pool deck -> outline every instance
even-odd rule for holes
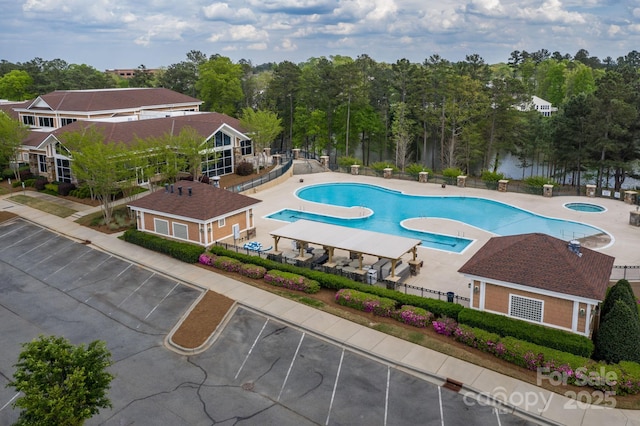
[[[377,185],[415,195],[463,196],[488,198],[518,207],[545,216],[586,223],[604,230],[612,236],[611,241],[606,235],[589,238],[581,242],[583,246],[616,257],[615,265],[640,265],[640,227],[629,225],[629,214],[636,208],[619,200],[573,196],[544,197],[535,195],[496,191],[448,185],[443,189],[440,184],[415,182],[330,172],[294,176],[276,186],[263,190],[252,191],[245,194],[264,201],[254,206],[254,213],[257,235],[252,241],[258,241],[265,247],[274,246],[274,240],[269,233],[288,223],[265,218],[269,215],[282,209],[291,209],[345,217],[359,217],[366,213],[362,207],[348,208],[314,203],[297,198],[295,192],[304,186],[322,183],[339,182],[354,182]],[[425,261],[419,275],[407,278],[405,282],[410,285],[445,292],[452,291],[462,296],[469,297],[468,280],[456,271],[494,234],[459,222],[442,219],[418,218],[406,221],[405,225],[422,230],[474,239],[473,243],[460,254],[425,248],[418,248],[418,259]],[[607,211],[600,213],[581,212],[565,208],[564,204],[572,202],[588,202],[605,207]],[[294,252],[289,241],[281,240],[277,249]],[[372,264],[375,259],[364,259]],[[349,256],[346,251],[342,256]],[[406,261],[411,257],[406,255]]]

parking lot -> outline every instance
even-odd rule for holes
[[[430,424],[462,425],[475,424],[518,425],[527,423],[518,417],[498,413],[489,407],[471,404],[456,393],[437,386],[388,363],[333,343],[302,329],[242,307],[236,311],[211,348],[196,356],[181,356],[163,346],[164,337],[200,294],[201,290],[63,237],[23,220],[15,220],[0,225],[0,336],[0,424],[11,424],[19,415],[9,404],[18,396],[5,384],[11,379],[21,344],[41,335],[62,335],[77,344],[99,339],[106,341],[114,362],[112,370],[116,376],[109,394],[114,407],[102,412],[86,424],[122,425],[127,424],[160,425],[259,424],[288,425],[321,424],[370,424],[377,425]]]

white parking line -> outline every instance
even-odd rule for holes
[[[343,347],[340,360],[333,389],[331,398],[328,412],[326,420],[325,425],[328,425],[329,423],[331,413],[338,382],[345,351],[345,347],[344,349]]]
[[[13,247],[14,246],[34,236],[39,234],[39,233],[43,232],[43,229],[41,229],[39,230],[33,234],[28,235],[27,237],[23,238],[16,242],[10,245],[5,247],[2,249],[0,249],[0,251],[3,251]]]
[[[134,294],[150,280],[156,273],[154,272],[143,282],[134,290],[121,301],[117,306],[118,308],[124,303]]]
[[[266,327],[267,323],[269,322],[269,318],[267,318],[260,331],[249,350],[239,369],[234,377],[234,380],[237,379],[245,364],[251,354],[261,335]]]
[[[20,258],[24,256],[46,244],[53,239],[57,237],[56,236],[52,236],[40,244],[27,251],[16,257],[16,259]]]
[[[305,335],[304,331],[302,334],[296,350],[292,359],[288,370],[286,375],[282,386],[277,398],[277,401],[279,401],[282,393],[286,385],[289,376],[300,349],[303,340],[305,336]]]
[[[92,269],[88,271],[79,277],[71,283],[72,285],[85,277],[90,274],[101,266],[113,257],[114,256],[109,255],[108,257],[98,264]],[[62,290],[66,292],[69,288],[69,287],[66,288]],[[90,251],[86,252],[89,253]]]
[[[55,271],[48,275],[48,277],[50,277],[54,275],[64,269],[71,264],[82,257],[90,252],[91,251],[86,251],[80,255],[61,267],[59,268]],[[66,288],[65,290],[62,291],[66,291]]]
[[[444,426],[444,422],[443,409],[441,391],[441,387],[439,386],[437,386],[438,391],[439,403],[440,413],[441,421],[441,425]]]
[[[387,365],[387,378],[386,385],[385,402],[384,423],[385,426],[386,426],[387,422],[388,411],[389,399],[389,395],[390,377],[391,369],[390,365]]]
[[[180,284],[181,283],[176,283],[174,286],[161,300],[144,318],[146,320],[164,301]]]
[[[4,409],[12,403],[20,394],[20,392],[19,392],[5,404],[1,407],[0,406],[0,411],[4,410]]]

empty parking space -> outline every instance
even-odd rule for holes
[[[520,418],[499,413],[487,406],[471,405],[460,395],[405,372],[393,366],[340,346],[298,329],[241,307],[236,312],[215,343],[207,352],[194,359],[198,364],[211,373],[211,384],[220,381],[266,396],[318,424],[377,424],[382,425],[427,424],[464,425],[466,424],[503,425],[527,424]]]

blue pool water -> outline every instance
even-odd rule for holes
[[[604,207],[595,204],[587,203],[568,203],[563,206],[569,209],[582,212],[586,212],[593,213],[602,212],[606,210]]]
[[[403,221],[414,218],[438,218],[462,222],[500,236],[537,232],[544,233],[567,241],[597,234],[604,233],[601,229],[577,222],[541,216],[506,204],[484,198],[451,196],[426,196],[410,195],[397,191],[373,185],[354,183],[332,183],[307,186],[297,191],[296,196],[307,201],[345,207],[363,207],[371,210],[371,214],[356,218],[342,218],[289,209],[285,209],[268,216],[268,218],[292,222],[302,219],[420,239],[425,247],[460,253],[473,241],[469,239],[435,233],[411,230],[402,226]]]

